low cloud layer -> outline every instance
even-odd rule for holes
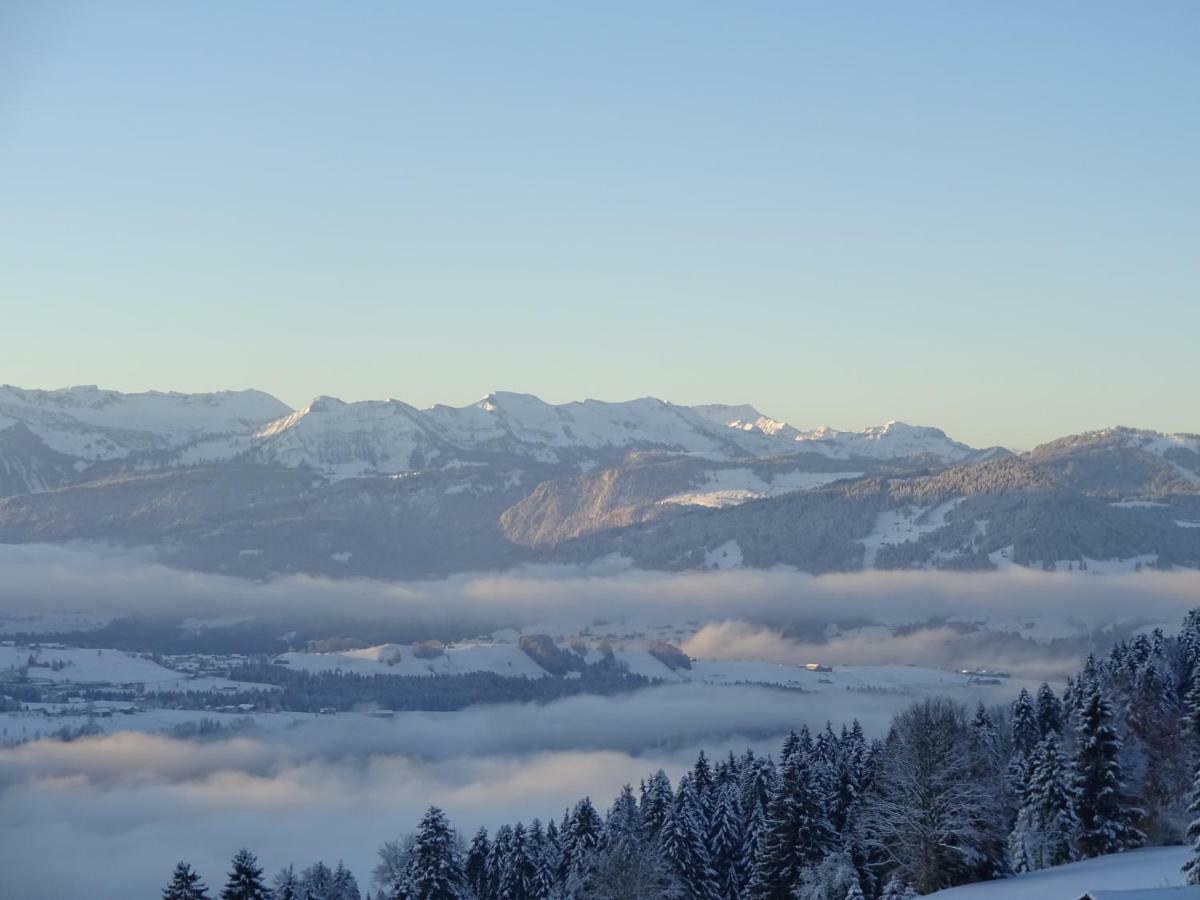
[[[796,640],[773,628],[735,620],[706,624],[681,647],[695,658],[726,660],[761,660],[793,665],[799,661],[814,660],[839,665],[907,665],[948,669],[970,668],[1006,671],[1026,679],[1060,681],[1079,670],[1093,643],[1087,631],[1049,643],[997,630],[968,631],[943,625],[899,630],[893,634],[884,629],[868,627],[818,642]]]
[[[384,721],[322,717],[277,732],[208,742],[183,741],[157,735],[127,733],[66,743],[44,741],[0,750],[0,872],[11,895],[29,898],[156,896],[176,859],[187,858],[213,882],[221,878],[231,854],[243,844],[253,848],[268,869],[343,859],[365,880],[379,844],[409,831],[429,802],[443,806],[460,829],[556,815],[581,796],[590,795],[604,809],[619,789],[662,766],[677,777],[701,746],[714,756],[751,745],[774,752],[781,734],[802,723],[818,729],[828,719],[857,714],[869,732],[880,734],[893,712],[913,698],[896,695],[825,696],[756,688],[671,685],[613,698],[576,697],[549,704],[475,708],[456,713],[409,713]],[[64,848],[54,865],[46,865],[46,847]]]
[[[1176,623],[1200,597],[1200,571],[1097,576],[1078,573],[1043,573],[1014,567],[997,573],[875,572],[815,577],[787,570],[686,573],[655,573],[616,568],[539,567],[498,574],[463,575],[436,582],[400,583],[285,575],[261,584],[219,575],[178,571],[154,562],[149,554],[47,545],[0,546],[0,611],[83,612],[112,615],[157,614],[191,617],[242,615],[353,617],[397,623],[420,623],[431,627],[500,626],[632,616],[667,622],[739,619],[787,630],[799,624],[830,620],[913,621],[958,617],[1054,618],[1096,628],[1118,620]]]

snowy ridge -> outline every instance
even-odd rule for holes
[[[254,390],[193,394],[153,392],[127,394],[86,386],[50,391],[23,389],[6,384],[0,387],[0,430],[22,423],[53,451],[74,457],[84,463],[123,458],[131,454],[174,450],[212,436],[245,434],[289,411],[287,406],[265,392]]]
[[[254,390],[197,394],[151,392],[128,394],[87,386],[51,391],[0,386],[0,431],[19,425],[27,429],[48,452],[65,456],[77,471],[98,462],[153,457],[158,464],[185,465],[222,463],[239,457],[289,467],[306,466],[333,479],[373,474],[393,474],[456,464],[476,454],[501,455],[547,464],[577,463],[583,470],[615,454],[643,448],[724,459],[765,456],[810,449],[831,458],[926,456],[953,463],[975,452],[937,430],[894,423],[857,433],[821,429],[804,433],[747,405],[685,407],[649,397],[623,402],[585,400],[552,405],[530,394],[495,391],[473,405],[420,409],[398,400],[347,402],[324,395],[295,412],[269,394]],[[61,459],[34,460],[32,450],[23,448],[24,462],[10,464],[10,480],[34,490],[48,489],[62,480],[39,470],[61,467]]]
[[[790,449],[816,452],[837,460],[855,457],[882,459],[930,456],[946,463],[960,462],[976,456],[979,451],[951,439],[940,429],[924,426],[913,426],[896,420],[858,432],[840,431],[824,426],[808,431],[802,431],[784,422],[766,416],[748,404],[734,405],[706,405],[693,408],[709,420],[735,431],[761,438],[773,443],[773,452],[785,452],[779,443],[788,442],[798,445]]]

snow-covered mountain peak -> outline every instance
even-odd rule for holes
[[[176,450],[192,442],[216,435],[244,434],[291,411],[287,406],[262,390],[227,391],[199,394],[154,391],[128,394],[88,385],[55,390],[32,390],[6,385],[0,387],[0,428],[21,421],[51,449],[74,457],[85,463],[123,458],[135,453]]]
[[[839,431],[825,426],[815,430],[798,434],[795,439],[805,447],[835,458],[858,456],[873,458],[932,457],[945,462],[957,462],[971,457],[975,451],[967,445],[951,440],[941,429],[927,426],[914,426],[898,420],[892,420],[884,424],[866,428],[860,432]]]

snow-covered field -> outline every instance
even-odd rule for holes
[[[0,646],[0,673],[21,668],[33,657],[36,664],[29,669],[29,677],[34,680],[85,685],[91,684],[140,685],[147,691],[205,691],[239,687],[238,683],[223,678],[193,675],[167,668],[149,659],[112,649],[68,648],[35,648],[12,646]]]
[[[1190,849],[1183,847],[1161,847],[1144,849],[1087,860],[995,881],[977,883],[940,891],[928,896],[942,900],[1075,900],[1092,891],[1125,891],[1178,886],[1184,884],[1180,868],[1190,855]],[[1185,890],[1163,891],[1160,900],[1197,900],[1200,896],[1200,886]],[[1151,900],[1147,897],[1131,895],[1130,900]]]
[[[715,508],[737,505],[748,501],[816,488],[839,481],[860,477],[864,473],[860,471],[834,472],[812,472],[796,471],[777,473],[769,480],[765,480],[748,468],[710,470],[705,473],[705,484],[692,490],[665,498],[660,503],[667,504],[701,506]]]
[[[431,658],[419,658],[408,645],[387,644],[363,649],[331,653],[290,652],[282,655],[291,669],[317,672],[336,670],[357,672],[363,674],[387,674],[401,676],[449,675],[480,672],[493,672],[503,676],[538,678],[545,677],[549,674],[513,643],[463,643],[449,646],[440,654]]]
[[[915,541],[924,535],[945,527],[947,514],[964,499],[956,498],[934,507],[905,507],[895,510],[886,510],[878,515],[871,533],[861,541],[866,550],[863,565],[865,569],[873,569],[879,549],[885,545],[896,545]]]
[[[1116,559],[1096,559],[1084,557],[1086,568],[1081,568],[1076,560],[1062,560],[1052,561],[1054,571],[1058,573],[1089,575],[1112,575],[1133,573],[1155,565],[1158,560],[1157,554],[1144,554]],[[989,554],[989,559],[999,569],[1014,569],[1023,568],[1012,560],[1012,545],[1006,548]]]

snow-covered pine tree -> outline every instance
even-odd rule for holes
[[[773,762],[769,756],[756,758],[743,765],[741,776],[741,802],[744,814],[748,821],[756,810],[764,815],[768,804],[776,788],[777,778],[777,771]]]
[[[1011,733],[1013,750],[1027,759],[1041,740],[1041,732],[1038,721],[1037,712],[1031,696],[1023,687],[1011,707]]]
[[[807,752],[798,748],[781,768],[778,786],[768,805],[764,832],[761,838],[748,890],[749,896],[758,900],[789,900],[797,885],[800,871],[806,867],[816,865],[832,845],[834,837],[832,827],[827,817],[820,784]]]
[[[1079,823],[1074,810],[1075,801],[1073,781],[1068,761],[1052,733],[1041,745],[1036,754],[1030,789],[1032,804],[1037,816],[1039,839],[1035,849],[1036,862],[1040,869],[1060,865],[1078,858],[1075,843],[1079,829]]]
[[[465,858],[464,873],[467,883],[471,888],[477,900],[492,900],[488,868],[491,851],[491,842],[486,827],[481,827],[476,833],[472,840]]]
[[[513,831],[512,826],[505,824],[497,828],[488,858],[486,869],[486,888],[489,897],[495,900],[499,897],[500,887],[511,858]]]
[[[1187,829],[1187,835],[1192,847],[1192,855],[1185,863],[1181,870],[1186,874],[1188,884],[1200,884],[1200,762],[1198,762],[1194,776],[1191,794],[1191,802],[1187,810],[1194,816]]]
[[[703,750],[701,749],[692,770],[692,781],[698,799],[704,799],[713,786],[713,777],[711,767]]]
[[[271,893],[263,880],[263,870],[258,866],[256,856],[248,850],[243,848],[236,853],[232,861],[232,867],[220,896],[221,900],[269,900]]]
[[[180,861],[177,865],[173,873],[172,879],[162,893],[163,900],[208,900],[207,887],[198,873],[194,871],[188,863]]]
[[[550,897],[555,885],[554,875],[556,863],[540,819],[534,818],[529,827],[527,840],[529,855],[534,865],[534,873],[531,885],[531,897],[535,900],[546,900]]]
[[[546,828],[544,857],[546,866],[550,869],[552,883],[556,885],[560,882],[561,873],[563,862],[561,832],[553,817],[549,817]]]
[[[1042,739],[1052,734],[1061,735],[1063,730],[1064,720],[1064,714],[1063,705],[1053,690],[1047,683],[1043,682],[1037,691],[1036,706],[1037,721]]]
[[[299,893],[299,886],[293,866],[289,864],[278,873],[273,881],[272,900],[301,900]]]
[[[880,900],[915,900],[918,896],[916,892],[910,885],[897,875],[893,874],[886,883],[883,891],[880,896]]]
[[[1192,855],[1182,867],[1189,884],[1200,884],[1200,607],[1189,612],[1179,637],[1179,642],[1183,646],[1191,678],[1190,685],[1184,697],[1181,727],[1185,747],[1193,764],[1193,781],[1187,811],[1193,815],[1187,829],[1187,837],[1192,846]]]
[[[718,788],[708,831],[708,847],[720,897],[724,900],[740,900],[747,880],[744,866],[743,851],[745,839],[745,823],[740,801],[740,787],[735,780],[728,780]]]
[[[603,843],[610,844],[629,839],[636,840],[641,838],[642,822],[641,812],[630,785],[626,783],[612,805],[605,820]]]
[[[657,836],[670,815],[673,804],[673,791],[670,780],[663,770],[659,769],[647,781],[641,799],[641,818],[648,837]]]
[[[1036,867],[1030,853],[1030,847],[1034,839],[1032,834],[1035,826],[1032,820],[1032,812],[1024,801],[1018,812],[1014,826],[1009,836],[1007,849],[1009,866],[1013,873],[1020,874],[1033,871]]]
[[[577,896],[587,882],[594,855],[603,835],[603,821],[589,798],[585,797],[579,801],[571,812],[560,832],[561,853],[560,878],[566,896]]]
[[[790,730],[786,736],[783,742],[780,753],[780,758],[781,764],[786,763],[801,746],[801,739],[798,733],[794,730]]]
[[[1145,814],[1144,823],[1145,829],[1158,839],[1170,837],[1173,829],[1169,819],[1185,775],[1179,771],[1176,739],[1177,725],[1181,718],[1180,703],[1172,682],[1165,677],[1152,659],[1138,670],[1134,678],[1127,717],[1128,729],[1140,753],[1140,795]]]
[[[302,898],[320,898],[324,900],[333,892],[333,872],[321,860],[303,870],[299,878],[299,893]],[[406,894],[402,897],[407,898]]]
[[[361,895],[357,881],[352,873],[345,866],[340,859],[333,873],[333,895],[329,900],[361,900]]]
[[[862,900],[864,895],[858,873],[849,854],[842,852],[828,854],[819,864],[805,868],[800,873],[797,886],[792,896],[797,900]]]
[[[444,813],[435,806],[431,806],[423,817],[416,832],[404,900],[462,900],[468,896],[465,879],[455,843],[455,835]]]
[[[641,811],[627,784],[611,807],[605,822],[602,841],[593,854],[586,881],[579,895],[592,900],[633,900],[644,897],[681,898],[680,886],[669,870],[659,850],[658,840],[647,835],[641,819]]]
[[[1194,758],[1200,755],[1200,665],[1195,665],[1192,671],[1191,679],[1183,700],[1183,714],[1181,719],[1182,731],[1186,745]]]
[[[1012,869],[1017,872],[1030,871],[1058,865],[1079,858],[1074,845],[1080,828],[1074,811],[1075,799],[1070,769],[1053,733],[1035,749],[1030,769],[1030,780],[1009,844]]]
[[[1078,850],[1083,857],[1089,858],[1141,845],[1144,837],[1134,824],[1141,817],[1141,810],[1136,808],[1124,794],[1123,772],[1119,759],[1121,743],[1112,723],[1113,717],[1111,706],[1099,688],[1094,688],[1079,719],[1077,742],[1073,759],[1075,810],[1079,823]]]
[[[708,849],[704,816],[690,776],[686,774],[681,780],[675,799],[671,815],[659,837],[663,860],[683,888],[683,896],[689,900],[719,900],[716,878]]]
[[[533,886],[536,868],[527,844],[527,833],[524,825],[519,822],[511,829],[511,837],[508,843],[507,857],[502,867],[497,892],[497,900],[533,900]]]

